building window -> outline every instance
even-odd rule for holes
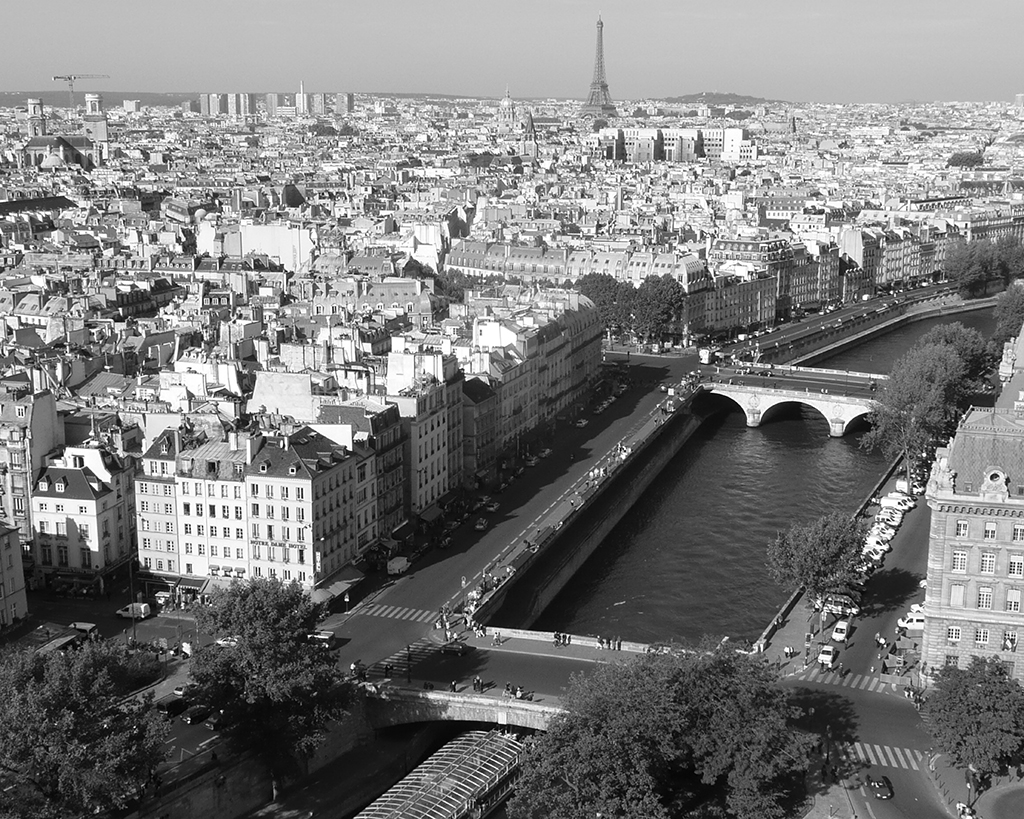
[[[244,560],[244,549],[240,547],[236,547],[236,559],[240,560]]]
[[[964,520],[958,520],[956,523],[956,537],[963,538],[968,536],[968,522]]]
[[[258,517],[259,515],[259,508],[260,508],[258,503],[251,503],[251,515]]]
[[[991,587],[979,587],[977,599],[977,608],[988,610],[992,608],[992,600],[993,596]]]
[[[190,555],[193,553],[193,546],[192,544],[187,542],[184,546],[185,554]]]
[[[1016,554],[1010,554],[1008,560],[1008,575],[1014,577],[1024,577],[1024,555]]]
[[[193,574],[193,564],[189,563],[185,563],[185,573],[190,575]]]
[[[193,527],[192,524],[186,523],[184,526],[184,535],[192,535],[193,531]]]
[[[52,566],[52,549],[48,546],[42,548],[42,561],[43,565],[48,566]]]
[[[1005,631],[1002,643],[1002,650],[1015,652],[1017,645],[1017,631]]]
[[[191,513],[191,504],[186,501],[183,505],[183,515],[188,517]],[[145,508],[143,511],[147,511]]]
[[[960,626],[949,626],[947,629],[947,642],[955,643],[960,641],[962,632]]]
[[[954,572],[960,572],[962,573],[967,571],[967,551],[954,551],[952,554],[952,565],[951,570]]]
[[[204,525],[197,525],[196,528],[197,535],[201,537],[205,536],[205,529]]]
[[[965,598],[965,586],[962,584],[952,584],[950,587],[950,606],[955,607],[963,607]]]
[[[993,574],[995,571],[996,557],[994,553],[982,553],[980,560],[980,573]]]
[[[983,646],[988,644],[990,635],[989,629],[985,628],[977,628],[975,631],[975,637],[974,641],[976,646]]]
[[[1024,542],[1024,525],[1018,524],[1014,524],[1012,532],[1012,538],[1013,542]]]
[[[1005,610],[1009,612],[1021,612],[1021,589],[1012,588],[1006,591]]]
[[[244,538],[244,530],[241,528],[236,528],[236,539],[241,540]]]
[[[995,522],[986,522],[984,528],[984,540],[995,540],[997,535],[996,526]]]

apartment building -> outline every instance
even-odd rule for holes
[[[948,447],[938,449],[925,494],[931,513],[922,658],[924,675],[929,678],[943,665],[966,666],[974,656],[999,659],[1015,679],[1024,682],[1024,662],[1017,661],[1018,639],[1024,636],[1024,614],[1021,607],[1024,594],[1024,390],[1014,390],[1009,406],[969,410]]]
[[[0,630],[14,624],[27,615],[28,606],[19,529],[7,526],[0,526]]]
[[[104,446],[95,443],[91,445],[69,447],[43,467],[34,485],[31,500],[34,535],[34,562],[36,575],[49,586],[62,582],[74,585],[93,586],[98,594],[107,591],[113,575],[120,573],[134,554],[136,521],[134,467]]]
[[[204,435],[181,429],[164,431],[143,456],[143,473],[138,480],[140,581],[150,595],[161,594],[173,602],[185,604],[218,585],[251,577],[273,577],[297,582],[312,592],[330,587],[337,575],[373,544],[380,535],[376,503],[376,471],[372,453],[362,444],[353,450],[340,445],[308,426],[288,434],[273,436],[229,432],[224,440],[210,440]]]

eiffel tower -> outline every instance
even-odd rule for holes
[[[581,110],[581,114],[604,117],[617,117],[617,111],[611,99],[605,74],[605,68],[603,52],[603,22],[599,16],[597,23],[597,40],[594,72],[587,101]]]

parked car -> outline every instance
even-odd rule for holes
[[[203,705],[194,705],[182,714],[181,719],[187,724],[192,724],[205,721],[210,714],[210,707]]]
[[[539,462],[537,458],[532,456],[528,456],[524,461],[526,466],[531,468],[536,466]]]
[[[222,637],[215,640],[215,645],[219,647],[235,647],[241,638],[238,636],[232,636],[228,637]]]
[[[493,513],[497,512],[500,508],[500,503],[495,501],[491,501],[484,506],[485,510],[489,513]]]
[[[210,716],[205,723],[205,727],[213,731],[220,730],[226,723],[225,717],[222,711],[216,711],[210,715]]]
[[[460,656],[466,653],[467,649],[466,645],[464,643],[457,641],[451,641],[441,645],[440,650],[442,653],[449,654],[455,654]]]
[[[901,629],[908,631],[919,632],[923,632],[925,623],[925,618],[922,612],[908,612],[905,616],[897,621],[897,626]]]
[[[882,776],[877,778],[869,777],[868,783],[873,795],[876,799],[883,800],[892,799],[894,794],[891,782],[887,776]]]
[[[589,421],[584,418],[579,418],[575,423],[576,428],[584,428],[588,425]]]
[[[488,521],[485,517],[479,517],[473,526],[476,531],[485,531],[488,527]]]
[[[850,623],[846,620],[839,620],[834,627],[831,636],[831,640],[838,642],[844,642],[846,641],[850,631]]]
[[[183,699],[184,700],[188,700],[194,692],[196,687],[194,683],[183,683],[176,686],[173,690],[174,695]]]
[[[552,454],[552,450],[548,448],[543,449],[542,448],[538,454],[539,458],[547,458]]]

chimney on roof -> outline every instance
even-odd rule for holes
[[[237,431],[231,431],[228,435],[229,451],[238,451],[239,447],[239,436]]]
[[[281,449],[287,451],[290,447],[290,442],[289,437],[286,435],[280,439],[280,445]]]

